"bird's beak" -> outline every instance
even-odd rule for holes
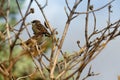
[[[31,25],[33,24],[31,23],[27,23],[26,26]]]
[[[28,23],[27,25],[32,25],[32,23]]]

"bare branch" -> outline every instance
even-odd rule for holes
[[[36,73],[36,70],[30,74],[29,75],[20,77],[15,80],[17,80],[26,79],[24,78],[29,78]]]
[[[46,2],[44,6],[41,8],[44,9],[48,4],[48,0],[46,0]]]
[[[53,32],[53,30],[49,23],[49,22],[46,17],[44,13],[43,9],[40,4],[39,4],[37,0],[35,0],[35,1],[39,8],[45,20],[45,21],[47,24],[50,31]],[[47,1],[46,0],[46,5],[44,7],[47,5]]]
[[[9,25],[10,0],[8,0],[7,3],[7,8],[4,13],[3,10],[4,5],[0,3],[0,18],[2,14],[2,17],[5,19],[6,23],[5,27],[5,31],[0,31],[0,41],[0,51],[2,48],[2,43],[8,43],[10,47],[7,49],[11,50],[9,52],[9,59],[1,61],[0,64],[0,72],[4,79],[7,80],[6,77],[9,79],[15,79],[17,76],[17,80],[29,78],[32,79],[33,75],[36,75],[38,72],[41,79],[58,80],[58,79],[63,80],[67,80],[71,79],[76,80],[85,80],[90,77],[94,76],[99,75],[99,73],[95,74],[97,73],[92,72],[92,67],[89,68],[88,72],[85,77],[81,79],[81,75],[86,66],[101,53],[101,52],[106,46],[110,41],[119,36],[120,36],[120,20],[116,20],[115,22],[111,22],[111,3],[115,1],[116,0],[113,0],[107,3],[101,7],[97,9],[94,9],[94,5],[90,5],[91,0],[88,0],[86,12],[76,12],[78,11],[78,7],[82,1],[83,0],[74,0],[73,2],[73,6],[71,6],[68,0],[65,0],[66,6],[65,8],[64,6],[65,13],[67,17],[66,24],[64,25],[64,29],[60,39],[59,37],[55,38],[58,33],[49,23],[47,18],[44,12],[44,7],[45,9],[48,4],[48,0],[45,0],[45,3],[42,7],[41,4],[37,1],[39,0],[34,0],[34,1],[42,14],[44,19],[45,19],[44,24],[46,28],[48,28],[51,33],[51,36],[49,37],[42,35],[38,35],[34,34],[34,36],[31,36],[28,29],[27,28],[29,24],[30,23],[25,24],[25,21],[28,16],[32,13],[34,13],[34,9],[32,8],[30,9],[33,0],[30,0],[29,4],[27,5],[27,9],[24,16],[23,14],[18,0],[16,0],[17,8],[21,17],[21,19],[19,20],[12,26]],[[84,18],[85,20],[85,26],[81,26],[84,30],[85,43],[84,44],[82,43],[81,45],[81,39],[77,41],[77,46],[79,50],[78,51],[70,52],[70,54],[65,51],[62,50],[63,45],[70,26],[71,22],[80,16],[81,14],[85,14]],[[36,68],[34,72],[30,73],[27,73],[30,75],[23,76],[19,76],[13,75],[14,71],[12,72],[17,61],[18,62],[23,56],[27,56],[25,55],[27,54],[34,64]],[[97,28],[97,16],[96,11],[99,11],[108,6],[108,21],[106,26],[102,26],[102,28],[101,29]],[[20,35],[25,28],[28,35],[29,35],[29,39],[25,41],[23,41]],[[93,21],[92,31],[89,30],[89,17],[91,13],[93,17]],[[14,48],[17,46],[21,47],[22,50],[15,55],[16,56],[12,55],[14,50]],[[50,55],[45,54],[45,52],[44,52],[46,49],[45,45],[49,44],[49,39],[51,43],[49,54]],[[21,21],[20,28],[21,29],[14,29]],[[12,36],[10,33],[11,31],[13,34]],[[0,1],[4,3],[4,0]],[[78,34],[76,35],[80,35],[82,34]],[[19,41],[19,42],[16,41],[20,40]],[[88,33],[91,32],[90,34]]]
[[[60,53],[60,51],[61,49],[66,35],[71,21],[72,15],[73,17],[73,12],[74,12],[81,1],[82,0],[78,0],[78,2],[77,0],[73,7],[71,12],[70,13],[70,14],[66,22],[66,24],[63,32],[62,37],[60,41],[60,44],[58,46],[58,51],[57,49],[56,54],[54,60],[53,66],[51,70],[50,76],[53,80],[54,77],[53,72],[54,74],[54,69],[55,69],[58,58],[58,57]]]
[[[86,19],[85,24],[85,34],[86,46],[89,47],[88,36],[88,20],[89,14],[86,14],[86,18],[84,19]],[[90,4],[90,0],[88,0],[87,9],[86,13],[87,12],[89,11]]]
[[[70,12],[72,11],[70,8],[69,3],[68,5],[68,0],[65,0],[67,7]]]
[[[88,72],[89,73],[85,76],[87,77],[85,77],[81,80],[86,80],[88,78],[92,76],[96,76],[100,74],[99,73],[95,74],[94,72],[91,72],[91,65]]]
[[[16,4],[17,2],[18,9],[21,15],[22,19],[24,19],[22,12],[19,5],[18,0],[16,0]],[[31,36],[25,24],[24,22],[24,24],[25,28],[29,36],[30,38]],[[31,3],[32,3],[32,2],[31,1]]]
[[[65,6],[64,8],[65,12],[68,19],[68,15],[69,16],[67,11]]]
[[[103,6],[97,9],[91,11],[85,12],[74,12],[74,14],[87,14],[93,12],[99,11],[106,7],[110,4],[116,0],[113,0]]]
[[[26,17],[29,15],[27,15],[31,5],[33,0],[31,0],[29,4],[25,14],[25,18],[23,18],[23,21],[20,27],[19,31],[16,35],[16,37],[12,45],[11,44],[11,49],[12,51],[16,42],[19,37],[20,34],[23,29],[22,30]]]

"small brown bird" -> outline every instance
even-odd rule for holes
[[[32,23],[32,29],[35,35],[44,35],[48,37],[50,37],[50,34],[44,26],[44,24],[43,26],[39,20],[33,20]]]

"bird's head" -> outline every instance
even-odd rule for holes
[[[42,23],[38,20],[34,20],[30,23],[32,23],[32,25],[36,25]]]

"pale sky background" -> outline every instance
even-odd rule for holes
[[[92,64],[92,70],[97,73],[101,73],[100,75],[86,79],[89,80],[117,80],[117,76],[120,75],[120,41],[120,37],[117,37],[107,45],[105,49],[90,63],[89,64],[87,67],[88,68],[90,64],[91,66]],[[50,23],[55,29],[56,27],[59,34],[60,38],[64,28],[67,17],[66,17],[64,9],[65,4],[65,0],[48,0],[48,5],[44,10],[48,20],[49,20]],[[84,44],[84,33],[83,35],[84,30],[82,30],[84,26],[84,24],[85,18],[84,20],[85,15],[80,15],[79,17],[74,20],[73,21],[70,26],[67,36],[64,43],[63,50],[64,51],[71,52],[76,51],[80,48],[77,47],[76,41],[79,40],[80,40],[82,45]],[[97,12],[96,11],[97,19],[97,26],[99,26],[98,28],[102,28],[101,26],[105,26],[107,21],[107,7],[102,10]],[[111,22],[120,19],[120,0],[117,0],[112,3],[112,8],[113,12],[111,15]],[[33,14],[31,14],[31,16],[27,18],[27,21],[30,22],[35,19],[37,19],[41,20],[42,24],[44,21],[43,17],[41,14],[36,4],[34,2],[31,7],[35,9],[35,13]],[[107,3],[108,1],[112,1],[110,0],[91,0],[91,5],[92,3],[94,5],[94,9],[96,9]],[[86,1],[88,0],[83,0],[83,1],[78,8],[77,11],[85,11],[86,9]],[[83,73],[83,77],[87,74],[88,70],[89,69],[85,69]],[[76,1],[74,0],[68,0],[70,5],[72,6],[73,1]],[[28,6],[29,0],[26,0],[25,6],[23,7]],[[90,23],[88,24],[92,25],[93,17],[90,18]],[[46,0],[39,0],[41,4],[44,4],[44,1]],[[26,39],[27,36],[22,35],[23,39]],[[91,27],[88,29],[92,30],[92,27]],[[29,29],[31,33],[33,32],[31,31],[33,30]]]

